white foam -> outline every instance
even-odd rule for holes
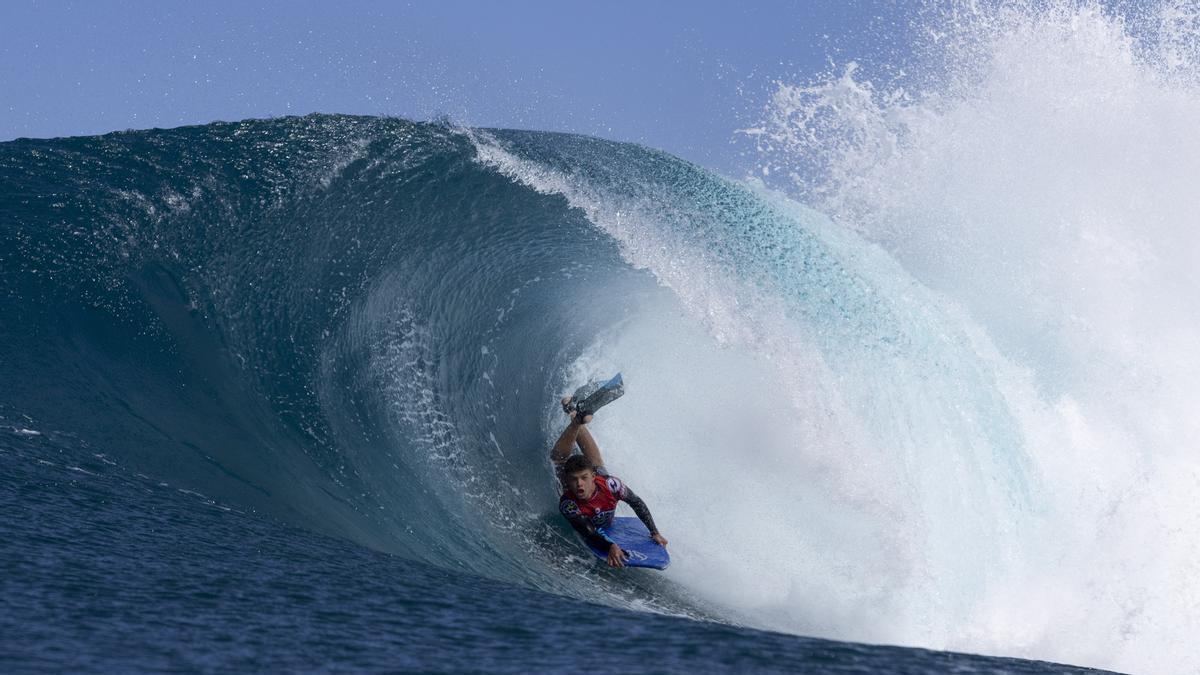
[[[963,307],[968,320],[981,326],[980,357],[991,364],[1043,487],[1039,521],[995,569],[986,594],[972,598],[969,619],[942,637],[947,646],[1070,661],[1141,672],[1193,672],[1200,667],[1200,539],[1191,535],[1200,517],[1196,489],[1200,482],[1200,226],[1200,67],[1195,2],[1160,3],[1143,17],[1119,18],[1088,2],[982,9],[972,3],[955,4],[930,31],[932,85],[913,93],[874,86],[852,67],[823,82],[781,86],[756,130],[767,176],[792,176],[792,189],[887,250],[915,277]]]

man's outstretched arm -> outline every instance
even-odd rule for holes
[[[621,498],[631,506],[637,516],[646,527],[655,541],[661,545],[666,546],[668,541],[658,532],[649,509],[645,502],[630,489],[625,485]]]

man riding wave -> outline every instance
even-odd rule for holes
[[[586,426],[593,416],[573,410],[569,397],[563,399],[563,408],[572,419],[555,444],[550,455],[563,490],[559,504],[560,512],[583,538],[595,548],[608,551],[607,562],[610,567],[623,567],[629,555],[605,535],[605,529],[612,525],[618,501],[626,501],[650,533],[652,539],[661,546],[666,546],[668,542],[658,531],[647,506],[625,483],[605,470],[598,445]],[[571,454],[577,444],[582,454]]]

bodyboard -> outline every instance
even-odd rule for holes
[[[624,393],[622,374],[618,373],[607,382],[590,382],[577,389],[573,395],[569,405],[574,409],[583,414],[595,414],[599,409],[621,397]]]
[[[649,531],[637,517],[616,517],[610,527],[601,529],[602,533],[619,546],[629,555],[625,566],[634,567],[643,567],[661,570],[666,568],[670,562],[668,550],[651,539]],[[601,550],[588,544],[588,548],[601,560],[607,560],[607,549]]]

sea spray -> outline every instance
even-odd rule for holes
[[[837,222],[886,250],[916,279],[958,307],[982,334],[980,357],[991,363],[1044,489],[1039,499],[1045,509],[966,622],[946,638],[949,646],[1023,653],[1144,672],[1191,672],[1200,660],[1192,637],[1200,628],[1200,540],[1190,534],[1200,515],[1194,495],[1200,480],[1200,351],[1200,219],[1200,95],[1195,2],[1161,3],[1123,17],[1092,3],[951,4],[926,11],[921,71],[899,84],[885,78],[879,85],[851,63],[822,81],[780,85],[753,135],[759,145],[763,179],[830,213]]]

